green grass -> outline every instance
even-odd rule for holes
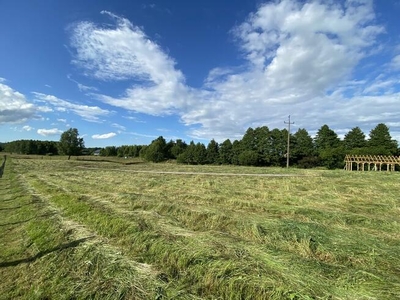
[[[59,160],[52,157],[25,159],[15,157],[8,160],[4,176],[0,181],[0,276],[4,279],[0,284],[0,298],[43,299],[253,299],[395,299],[400,297],[400,173],[355,172],[221,166],[188,166],[172,164],[126,163],[122,160],[104,161]],[[302,175],[295,177],[223,176],[218,173],[279,174]],[[137,171],[172,172],[195,172],[198,174],[171,174],[141,173]],[[217,173],[209,176],[201,173]]]

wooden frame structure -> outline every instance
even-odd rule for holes
[[[382,166],[386,166],[386,171],[395,171],[396,164],[400,166],[400,157],[393,156],[373,155],[346,155],[345,160],[345,165],[344,169],[348,171],[353,171],[353,166],[356,165],[355,170],[360,171],[382,171]]]

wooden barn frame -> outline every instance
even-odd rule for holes
[[[353,166],[356,165],[355,170],[360,171],[382,171],[382,166],[386,166],[386,171],[395,171],[396,164],[400,166],[400,157],[393,156],[371,155],[346,155],[345,160],[345,165],[344,169],[348,171],[353,171]]]

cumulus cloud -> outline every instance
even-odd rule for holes
[[[34,117],[36,111],[35,106],[31,103],[29,103],[24,95],[14,90],[7,85],[0,83],[0,124],[9,123],[20,123],[25,121]]]
[[[42,103],[53,106],[55,110],[62,112],[66,112],[70,111],[75,114],[81,117],[87,121],[95,122],[99,122],[99,117],[109,115],[110,111],[101,108],[97,106],[91,106],[79,104],[72,103],[68,101],[58,98],[52,95],[42,94],[44,93],[33,92],[36,101]]]
[[[37,132],[39,135],[46,136],[46,137],[49,136],[58,135],[62,133],[64,131],[62,131],[57,128],[54,128],[50,129],[38,129]]]
[[[92,138],[95,139],[108,139],[113,137],[117,135],[116,133],[112,132],[104,134],[98,134],[92,135]]]
[[[370,81],[346,85],[351,79],[352,72],[361,59],[365,57],[376,44],[376,37],[384,31],[384,27],[375,24],[372,1],[347,1],[344,6],[327,1],[310,1],[306,2],[283,0],[264,4],[243,23],[233,30],[249,66],[245,72],[233,73],[227,69],[227,76],[221,69],[212,72],[206,80],[207,87],[212,88],[210,93],[203,93],[203,101],[197,103],[192,110],[181,115],[185,124],[200,124],[200,127],[192,131],[193,136],[223,138],[228,133],[235,139],[246,127],[266,125],[281,128],[284,119],[289,113],[308,128],[316,128],[325,123],[351,127],[354,122],[354,115],[371,114],[370,106],[383,101],[391,102],[399,96],[395,94],[383,98],[377,97],[368,98],[354,97],[354,91],[360,90],[359,85],[371,85]],[[380,82],[381,86],[371,86],[370,93],[394,82]],[[374,115],[386,111],[388,106],[376,109]],[[349,92],[353,91],[353,96],[348,98]]]
[[[231,30],[247,63],[237,68],[216,68],[211,70],[202,87],[194,88],[187,85],[183,74],[175,68],[175,62],[154,42],[147,37],[142,29],[135,26],[128,20],[107,12],[102,12],[115,20],[115,25],[106,27],[87,22],[78,23],[72,32],[71,45],[76,51],[73,63],[81,67],[87,75],[103,80],[132,80],[132,86],[119,95],[92,94],[95,98],[108,104],[129,110],[154,115],[177,114],[188,128],[192,137],[209,139],[240,138],[246,128],[264,125],[282,128],[284,119],[290,114],[304,127],[314,130],[326,123],[334,125],[339,130],[356,126],[371,126],[371,115],[380,122],[389,122],[398,116],[392,113],[399,100],[398,87],[399,82],[394,79],[377,78],[373,79],[354,77],[354,71],[362,59],[379,50],[378,37],[385,32],[384,26],[377,24],[372,0],[348,0],[343,2],[318,0],[310,1],[280,0],[264,3],[242,23]],[[392,60],[392,67],[397,66],[398,58]]]

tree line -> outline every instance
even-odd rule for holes
[[[233,141],[228,139],[221,143],[212,140],[206,145],[192,142],[188,145],[181,140],[166,142],[162,136],[156,139],[148,146],[143,147],[140,156],[149,161],[158,162],[170,159],[176,159],[178,163],[193,164],[226,164],[252,166],[286,166],[288,130],[270,129],[266,126],[254,128],[248,128],[242,139]],[[299,129],[290,136],[290,164],[303,168],[322,166],[332,169],[337,168],[343,168],[345,154],[370,155],[400,155],[397,140],[392,139],[388,127],[384,124],[379,124],[370,131],[368,140],[359,127],[351,128],[342,141],[338,136],[328,125],[323,125],[313,139],[306,129]]]
[[[58,142],[52,141],[28,140],[17,140],[7,143],[3,143],[0,147],[0,151],[4,151],[10,153],[26,154],[49,155],[58,155]]]
[[[203,143],[196,143],[192,141],[188,144],[180,139],[167,141],[161,136],[154,140],[148,145],[137,145],[109,146],[100,149],[100,156],[139,157],[152,162],[161,162],[172,159],[184,164],[216,164],[254,166],[286,166],[288,130],[281,130],[276,128],[271,130],[266,126],[254,128],[248,128],[241,140],[233,140],[227,139],[221,143],[211,140],[206,147]],[[298,129],[295,133],[290,135],[290,165],[302,168],[309,168],[323,166],[331,169],[343,167],[345,154],[370,155],[400,155],[397,141],[392,138],[388,127],[381,123],[370,131],[368,139],[359,127],[352,128],[345,136],[343,140],[327,125],[323,125],[317,132],[316,136],[312,138],[306,129]],[[59,142],[22,140],[6,143],[1,146],[7,152],[26,154],[55,154],[70,155],[93,154],[94,148],[88,149],[84,147],[84,141],[79,136],[78,129],[72,128],[62,134]]]

